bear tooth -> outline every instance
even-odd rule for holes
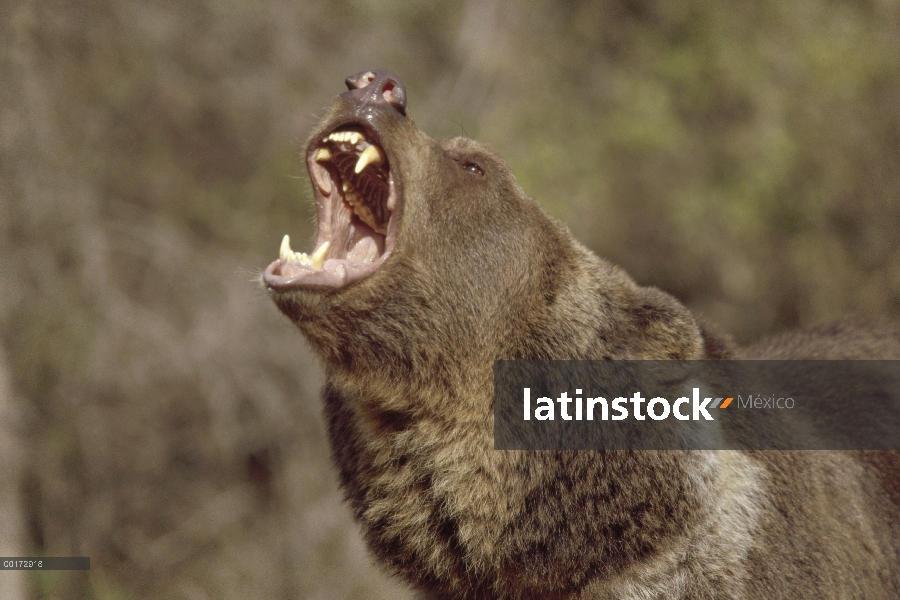
[[[361,133],[354,131],[336,131],[328,135],[325,139],[325,141],[331,141],[341,143],[346,142],[354,145],[362,142],[365,138]]]
[[[324,241],[320,246],[314,253],[310,258],[310,263],[312,267],[318,270],[321,270],[324,264],[325,259],[325,255],[330,245],[330,241]]]
[[[333,158],[328,148],[320,147],[315,156],[315,160],[318,162],[329,161]]]
[[[297,252],[292,252],[287,258],[287,262],[292,263],[299,263],[305,265],[310,265],[310,259],[305,253]]]
[[[280,249],[279,256],[282,259],[289,259],[293,253],[294,254],[290,246],[289,235],[285,235],[282,241]]]
[[[374,145],[368,145],[360,155],[353,171],[357,174],[361,173],[369,164],[380,164],[383,162],[384,158],[379,148]]]

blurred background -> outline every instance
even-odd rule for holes
[[[660,286],[744,344],[771,333],[850,315],[900,319],[900,0],[639,0],[482,2],[223,0],[0,0],[0,555],[90,555],[91,572],[0,572],[0,597],[7,599],[410,598],[401,585],[374,567],[344,506],[328,456],[318,396],[321,374],[301,334],[280,315],[255,281],[287,232],[302,250],[314,234],[309,185],[300,152],[310,129],[349,75],[368,68],[388,68],[404,78],[416,122],[433,137],[464,134],[487,142],[507,158],[521,185],[595,251],[624,267],[640,284]]]

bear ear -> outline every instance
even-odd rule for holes
[[[633,340],[632,351],[636,357],[645,360],[688,360],[705,358],[703,336],[700,328],[688,310],[672,297],[656,288],[639,288],[633,302],[626,309],[632,330]]]

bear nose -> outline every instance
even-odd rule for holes
[[[372,104],[385,108],[389,107],[406,117],[406,94],[405,87],[399,77],[388,71],[382,70],[362,71],[349,77],[345,81],[349,91],[341,95],[361,104]]]

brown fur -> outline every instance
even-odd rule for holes
[[[492,450],[492,363],[499,359],[870,358],[900,358],[900,332],[845,324],[780,337],[743,351],[698,324],[683,306],[660,290],[637,286],[625,273],[589,252],[520,189],[505,163],[483,145],[463,137],[434,141],[400,113],[381,109],[370,124],[380,139],[402,192],[397,246],[384,264],[368,278],[339,290],[303,289],[271,291],[277,306],[299,326],[321,357],[327,379],[323,397],[334,457],[346,496],[376,558],[430,598],[894,598],[900,596],[900,469],[896,453],[778,452],[528,452]],[[358,107],[339,97],[312,140],[347,121]],[[484,176],[460,168],[460,163],[477,163]]]

